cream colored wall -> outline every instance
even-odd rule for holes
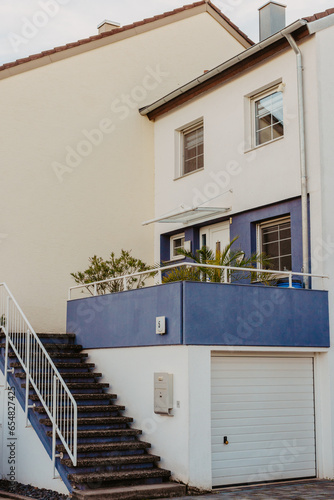
[[[153,264],[153,227],[141,227],[142,221],[153,217],[154,161],[153,124],[139,115],[138,108],[151,102],[242,50],[241,45],[234,39],[206,12],[125,40],[1,80],[0,85],[0,156],[1,160],[0,233],[0,281],[6,281],[36,331],[65,331],[67,288],[75,283],[69,273],[87,268],[89,257],[95,254],[106,258],[112,250],[118,253],[121,248],[132,250],[135,256]],[[73,150],[81,152],[73,157]]]

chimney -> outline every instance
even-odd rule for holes
[[[107,32],[120,27],[120,25],[119,23],[107,20],[102,21],[97,27],[99,32],[99,34]]]
[[[285,13],[286,5],[281,4],[274,1],[270,1],[260,8],[259,9],[259,37],[260,41],[265,39],[276,33],[284,28],[286,24]]]

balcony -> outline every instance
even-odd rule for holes
[[[183,281],[152,286],[140,289],[67,301],[67,331],[77,334],[78,341],[88,349],[95,348],[177,345],[250,346],[263,347],[302,347],[329,348],[329,335],[328,292],[321,290],[282,288],[271,286],[257,286],[253,284],[241,284]],[[166,317],[166,335],[156,335],[156,317]]]

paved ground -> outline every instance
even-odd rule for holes
[[[232,488],[216,491],[212,494],[182,497],[183,498],[174,500],[188,500],[192,499],[196,500],[325,500],[334,500],[334,481],[318,480],[317,481],[295,482],[281,484],[236,488]]]

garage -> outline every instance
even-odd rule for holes
[[[312,477],[316,476],[315,439],[314,393],[313,357],[247,356],[217,356],[212,356],[211,394],[212,487],[288,479]]]

